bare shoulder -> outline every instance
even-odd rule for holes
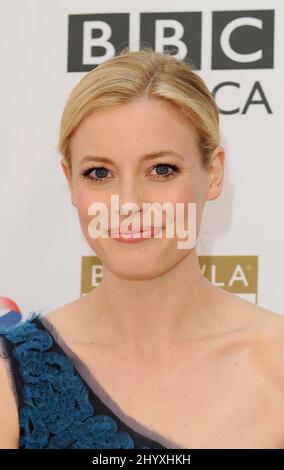
[[[272,368],[282,387],[283,400],[284,402],[284,315],[265,309],[261,307],[257,307],[260,319],[258,326],[259,330],[259,348],[261,353],[266,357],[268,366]]]
[[[244,308],[247,314],[247,318],[251,319],[251,323],[252,327],[255,327],[255,333],[258,333],[260,342],[268,345],[269,343],[272,347],[277,346],[275,347],[283,346],[284,336],[284,314],[281,314],[252,303],[241,299],[244,303]]]
[[[266,309],[261,309],[262,321],[260,329],[261,333],[259,336],[258,348],[257,348],[264,372],[264,377],[266,377],[270,386],[270,392],[269,396],[274,404],[275,409],[277,408],[278,412],[277,419],[281,421],[284,434],[284,316]]]
[[[277,387],[282,394],[284,407],[284,315],[275,312],[253,303],[225,290],[215,289],[217,296],[217,304],[223,312],[220,322],[225,330],[229,332],[227,337],[229,346],[246,344],[251,352],[256,371],[260,366],[269,381]]]
[[[56,331],[60,333],[60,336],[64,338],[68,338],[72,339],[77,337],[82,331],[85,325],[88,323],[85,318],[87,311],[86,305],[86,301],[84,295],[75,300],[61,306],[50,312],[44,316],[47,321]]]
[[[53,324],[59,325],[62,323],[64,323],[74,317],[74,313],[78,308],[81,302],[81,299],[77,299],[69,303],[62,305],[54,310],[53,310],[44,316],[49,319]]]
[[[269,310],[262,307],[256,306],[257,310],[259,314],[259,322],[258,326],[260,334],[260,345],[267,353],[271,352],[275,360],[279,359],[279,366],[281,366],[279,372],[283,374],[284,379],[284,315]]]
[[[13,449],[18,448],[19,430],[19,423],[17,405],[12,384],[12,380],[9,367],[9,360],[3,356],[3,352],[0,347],[1,352],[0,357],[0,449]]]
[[[212,299],[216,300],[216,304],[224,313],[222,320],[224,327],[233,330],[242,330],[249,333],[248,334],[252,332],[261,339],[272,337],[275,335],[281,337],[281,331],[284,331],[284,314],[277,313],[249,301],[237,295],[220,288],[215,289],[213,293],[217,295]]]
[[[236,325],[240,325],[240,328],[243,328],[244,334],[248,334],[258,344],[259,348],[269,352],[269,349],[276,349],[282,358],[284,352],[283,348],[284,340],[284,314],[277,313],[239,297],[234,294],[228,294],[234,297],[233,298],[231,303],[232,311],[232,315],[235,319]]]
[[[275,312],[260,306],[245,301],[244,308],[247,308],[247,317],[253,319],[247,331],[248,334],[251,339],[258,364],[262,367],[265,375],[270,380],[271,386],[283,405],[283,411],[284,409],[284,315]]]

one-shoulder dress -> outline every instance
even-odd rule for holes
[[[19,448],[28,449],[138,449],[167,449],[161,443],[154,440],[133,429],[115,414],[94,392],[78,371],[69,355],[65,352],[50,331],[42,321],[38,313],[34,312],[29,317],[4,330],[0,328],[1,353],[9,362],[9,369],[11,373],[18,408],[20,429],[19,434]]]

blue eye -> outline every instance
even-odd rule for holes
[[[157,179],[164,179],[173,176],[179,172],[179,168],[173,164],[161,163],[154,166],[151,170],[152,172],[154,169],[158,173],[150,175]],[[102,182],[103,180],[110,179],[107,176],[109,170],[104,167],[95,167],[91,167],[86,169],[82,172],[83,177],[94,182]],[[168,171],[170,168],[171,172]]]
[[[158,174],[153,176],[159,177],[157,178],[161,177],[163,178],[171,176],[178,172],[178,168],[176,165],[170,164],[160,163],[162,164],[155,165],[153,168],[153,170],[157,170]],[[173,171],[170,173],[168,173],[168,168],[169,168]]]
[[[107,174],[108,170],[104,167],[90,167],[83,171],[82,175],[86,178],[91,180],[96,181],[106,179],[105,177]],[[94,172],[96,174],[93,176],[90,175]]]

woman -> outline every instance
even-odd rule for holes
[[[126,214],[121,208],[127,201],[136,204],[136,215],[142,213],[143,203],[196,203],[196,234],[198,238],[204,203],[215,199],[221,194],[224,171],[224,148],[220,145],[218,109],[210,92],[191,66],[167,54],[156,53],[146,48],[138,52],[123,51],[86,74],[71,93],[62,116],[59,149],[63,156],[61,163],[70,188],[72,204],[76,207],[86,240],[102,261],[104,270],[101,284],[86,295],[42,317],[33,317],[3,336],[4,356],[12,360],[1,360],[0,441],[2,448],[130,448],[284,448],[284,324],[282,316],[246,301],[210,283],[201,273],[195,246],[179,250],[176,237],[167,237],[162,224],[162,237],[151,236],[130,241],[122,232],[118,238],[93,237],[90,232],[91,206],[96,201],[110,209],[112,195],[119,195],[119,223],[121,227]]]

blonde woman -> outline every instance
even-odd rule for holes
[[[44,316],[35,315],[8,331],[2,333],[2,357],[0,361],[0,448],[198,448],[284,448],[284,324],[282,316],[246,301],[210,283],[201,273],[195,246],[179,250],[176,237],[167,237],[164,225],[160,226],[162,237],[153,236],[157,227],[140,225],[138,233],[127,235],[117,225],[109,238],[91,236],[89,208],[95,201],[110,209],[112,195],[119,195],[119,207],[128,202],[136,204],[136,215],[143,213],[143,203],[196,203],[196,229],[198,238],[205,202],[217,199],[222,190],[224,171],[224,150],[220,143],[218,110],[213,97],[192,66],[166,53],[160,54],[146,48],[138,52],[123,51],[86,74],[72,91],[62,115],[59,149],[62,154],[61,164],[69,186],[72,204],[76,207],[84,237],[103,263],[103,280],[99,286],[86,295]],[[119,209],[119,225],[126,219],[126,213]],[[148,230],[148,237],[141,237]]]

